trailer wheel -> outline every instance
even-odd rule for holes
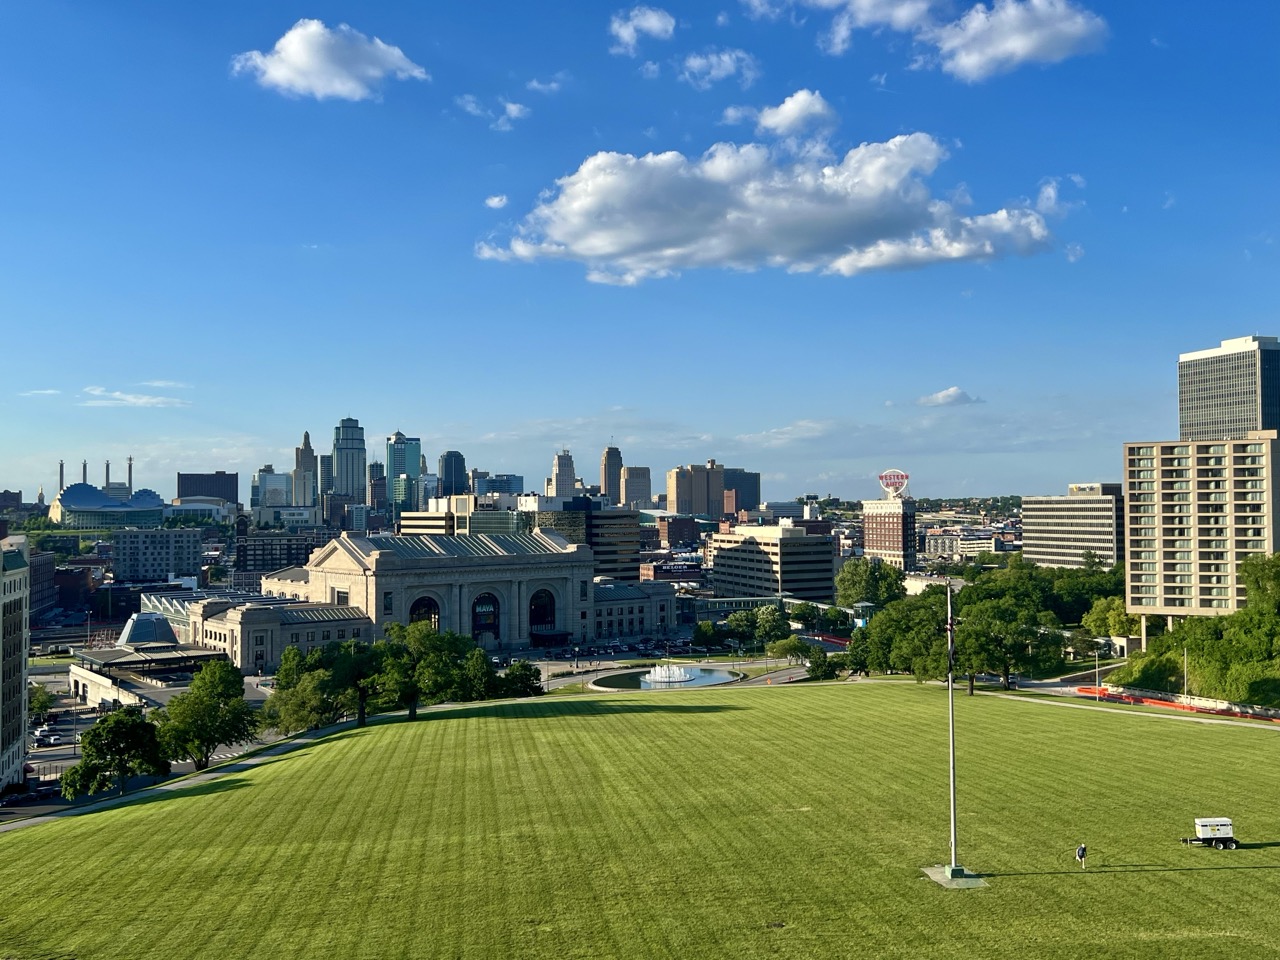
[[[1218,839],[1213,842],[1213,845],[1216,850],[1220,850],[1224,849],[1225,845],[1221,839]]]
[[[1238,844],[1236,840],[1233,839],[1228,841],[1226,845],[1228,850],[1232,850],[1236,849]]]

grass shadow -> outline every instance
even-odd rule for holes
[[[1179,867],[1175,866],[1133,864],[1135,865],[1101,865],[1084,870],[1070,869],[1044,871],[1002,872],[979,873],[975,875],[986,879],[1004,877],[1049,876],[1059,876],[1100,874],[1188,872],[1232,870],[1280,870],[1280,864],[1265,864],[1251,865],[1247,864]]]

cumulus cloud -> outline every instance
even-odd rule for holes
[[[1066,0],[995,0],[991,8],[979,3],[958,20],[927,32],[924,37],[937,47],[943,69],[962,80],[976,82],[1014,69],[1026,63],[1054,64],[1072,56],[1097,51],[1107,36],[1107,26],[1101,17]]]
[[[832,20],[818,38],[819,47],[829,55],[842,55],[851,47],[855,31],[885,29],[908,34],[920,47],[911,65],[916,68],[935,66],[966,82],[979,82],[1029,63],[1051,64],[1099,49],[1109,32],[1104,19],[1070,0],[992,0],[991,6],[978,2],[955,20],[945,19],[954,7],[940,0],[742,0],[750,17],[775,19],[789,5],[832,13]]]
[[[616,41],[609,51],[616,55],[635,56],[638,42],[641,35],[660,40],[668,40],[674,34],[675,20],[667,11],[638,4],[630,10],[617,13],[612,16],[609,27],[609,33]]]
[[[1068,262],[1075,263],[1084,257],[1085,253],[1084,247],[1075,241],[1066,245],[1065,250],[1065,254]]]
[[[921,397],[917,400],[917,404],[923,406],[950,406],[983,403],[981,399],[973,396],[957,386],[952,386],[932,394]]]
[[[653,61],[645,61],[638,70],[643,79],[657,79],[660,75],[660,65]]]
[[[688,54],[684,59],[679,79],[699,90],[706,90],[719,81],[735,77],[743,89],[750,87],[761,73],[757,60],[751,54],[739,49],[712,49],[699,53]]]
[[[278,40],[270,52],[250,51],[232,57],[232,75],[249,74],[262,86],[292,96],[310,96],[320,100],[335,98],[355,101],[376,98],[384,78],[428,80],[427,72],[408,58],[399,47],[388,45],[376,37],[371,39],[344,23],[330,30],[321,20],[301,19]]]
[[[486,206],[492,209],[500,209],[506,206],[508,202],[508,196],[499,194],[487,197],[484,202]]]
[[[575,172],[559,179],[505,241],[482,242],[475,249],[480,258],[528,261],[555,259],[584,263],[590,281],[628,285],[694,268],[758,269],[762,267],[850,276],[873,270],[914,268],[940,262],[986,260],[1045,249],[1052,238],[1040,212],[1022,206],[962,217],[951,202],[933,195],[925,181],[947,156],[945,148],[929,134],[915,133],[855,147],[838,160],[824,160],[812,154],[793,159],[788,151],[759,144],[717,143],[699,157],[673,151],[640,155],[603,151],[587,158]]]
[[[127,393],[119,391],[111,391],[99,386],[86,386],[81,392],[88,397],[78,404],[82,406],[99,407],[166,407],[189,406],[189,401],[171,397]]]
[[[763,108],[758,115],[757,129],[784,136],[795,135],[808,128],[832,123],[835,118],[835,112],[819,92],[802,89],[789,96],[779,106]]]

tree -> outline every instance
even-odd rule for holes
[[[757,609],[748,609],[733,612],[726,619],[727,628],[734,637],[740,641],[750,641],[755,639],[756,633]]]
[[[471,650],[463,660],[459,676],[458,696],[455,698],[465,702],[486,700],[493,696],[498,690],[497,678],[490,659],[483,650],[477,647]]]
[[[693,637],[693,642],[698,645],[709,645],[718,643],[719,636],[714,624],[710,621],[700,621],[694,626]]]
[[[798,637],[790,637],[769,643],[766,648],[766,653],[770,658],[803,661],[809,658],[812,646]]]
[[[154,714],[163,753],[170,760],[190,760],[198,771],[206,769],[217,746],[247,743],[255,739],[259,721],[253,709],[245,700],[242,677],[238,669],[228,661],[215,661],[206,664],[195,677],[188,692],[174,696],[164,708]]]
[[[861,673],[868,670],[869,645],[866,628],[859,628],[852,631],[850,638],[845,650],[845,665],[851,673]]]
[[[331,655],[332,665],[330,669],[335,696],[346,705],[355,707],[358,728],[366,726],[368,702],[378,689],[378,681],[382,673],[381,659],[385,652],[385,646],[366,644],[359,640],[351,640],[337,644]]]
[[[382,671],[377,681],[380,692],[395,703],[408,709],[410,721],[416,719],[419,704],[423,702],[435,703],[454,698],[459,668],[464,657],[475,645],[471,638],[449,631],[440,634],[425,620],[405,626],[398,624],[388,625],[382,663]]]
[[[1126,612],[1124,598],[1120,596],[1098,598],[1081,619],[1081,625],[1094,637],[1125,636],[1133,636],[1139,628],[1138,618],[1130,615]]]
[[[502,679],[501,685],[504,695],[511,697],[526,697],[542,695],[545,691],[542,686],[541,671],[528,662],[523,660],[512,663]]]
[[[322,668],[305,672],[294,687],[274,691],[263,707],[263,725],[286,735],[305,730],[318,728],[336,722],[341,708],[332,693],[332,676],[328,670]]]
[[[1261,609],[1275,615],[1280,609],[1280,553],[1268,555],[1258,554],[1249,557],[1240,563],[1238,570],[1239,581],[1245,586],[1248,605],[1248,609]]]
[[[825,648],[815,644],[807,645],[809,649],[807,656],[808,665],[806,673],[811,680],[832,680],[836,678],[839,665],[838,661],[828,655]]]
[[[911,672],[921,679],[944,675],[946,670],[945,631],[946,609],[946,587],[928,588],[924,593],[891,602],[870,620],[866,629],[866,663],[869,670],[884,672],[893,669]]]
[[[856,603],[869,602],[880,608],[905,596],[905,574],[891,565],[880,561],[866,558],[854,558],[847,561],[841,568],[835,579],[837,605],[848,608]]]
[[[300,650],[295,646],[288,646],[282,653],[275,677],[275,690],[288,690],[294,688],[305,670],[304,658]]]
[[[821,617],[821,612],[815,604],[806,601],[797,604],[791,608],[789,615],[791,619],[799,623],[806,629],[813,630]]]
[[[1051,663],[1061,661],[1063,638],[1051,613],[1030,610],[1007,598],[985,600],[965,606],[956,634],[958,665],[969,672],[995,672],[1001,676],[1003,689],[1010,689],[1010,677],[1014,672],[1041,669]]]
[[[93,794],[110,789],[113,779],[119,786],[121,796],[125,794],[129,777],[139,775],[163,776],[169,774],[170,766],[162,753],[156,727],[137,706],[127,706],[110,714],[85,731],[81,740],[82,760],[64,772],[61,779],[63,797],[70,799],[86,794]]]
[[[37,718],[42,722],[53,708],[56,702],[56,697],[44,684],[33,683],[28,686],[28,710],[30,715]]]
[[[777,643],[784,640],[791,635],[789,623],[777,606],[766,606],[756,610],[756,617],[755,640],[760,644],[766,646]]]

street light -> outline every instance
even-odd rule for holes
[[[1096,702],[1100,702],[1100,684],[1099,661],[1099,653],[1097,648],[1095,646],[1095,696]]]
[[[947,584],[947,615],[946,626],[948,650],[948,672],[947,676],[949,731],[949,789],[950,811],[950,864],[946,871],[946,876],[951,879],[964,877],[964,868],[958,865],[957,858],[956,772],[955,742],[954,697],[955,641],[951,588]]]

